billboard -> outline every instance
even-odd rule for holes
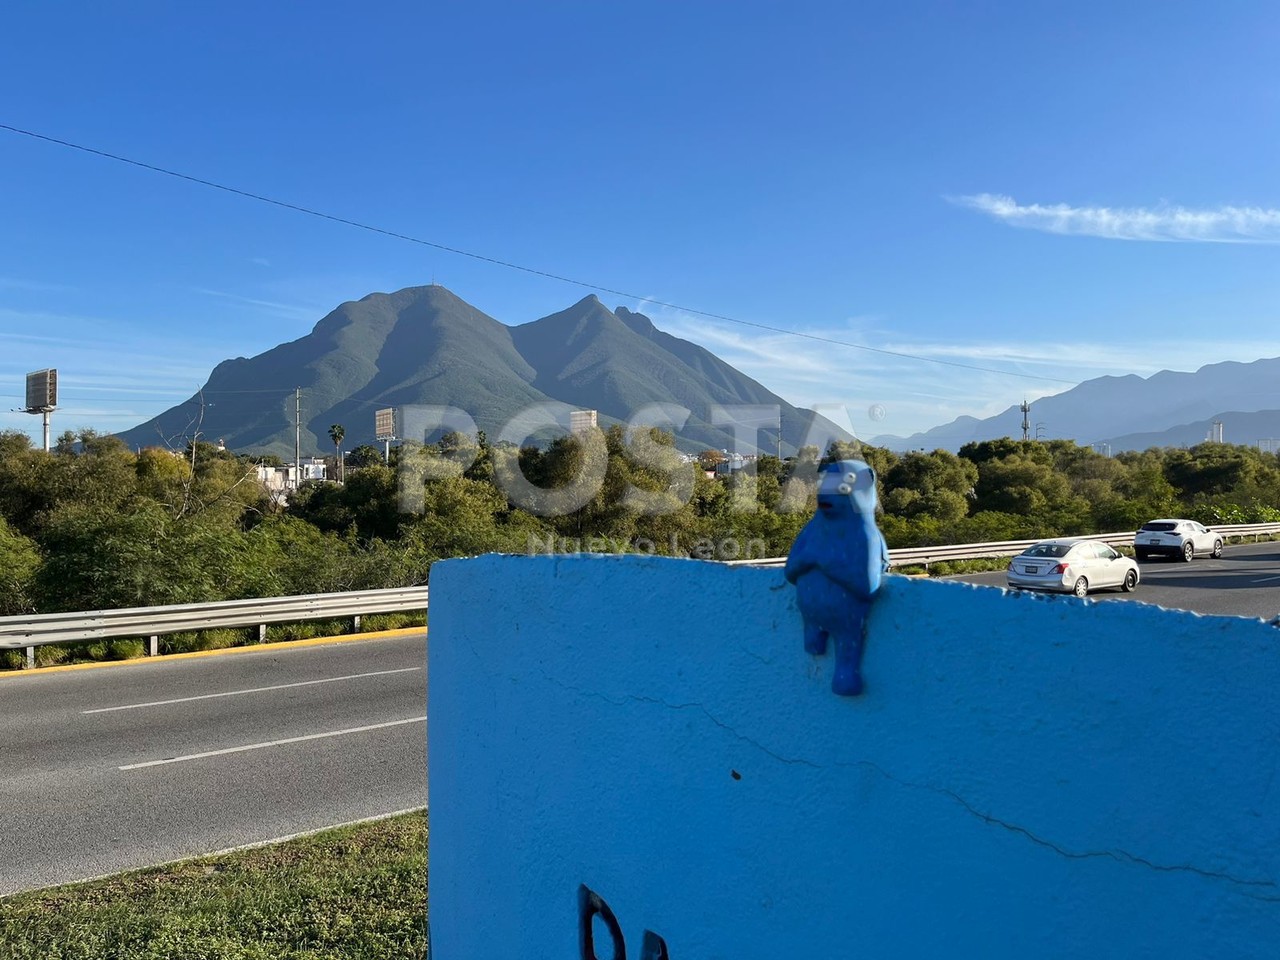
[[[26,377],[26,410],[40,411],[57,407],[57,369],[45,369],[28,373]]]
[[[396,408],[383,408],[375,411],[375,438],[381,441],[398,439]]]

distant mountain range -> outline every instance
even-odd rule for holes
[[[1250,444],[1280,435],[1280,357],[1244,363],[1226,362],[1207,365],[1192,373],[1163,371],[1146,378],[1135,375],[1103,377],[1086,381],[1060,394],[1033,401],[1029,417],[1032,437],[1073,439],[1082,444],[1108,444],[1113,452],[1151,447],[1192,445],[1209,438],[1215,421],[1222,423],[1222,437],[1226,442]],[[1017,404],[985,420],[966,416],[910,437],[878,436],[868,442],[898,450],[945,448],[954,452],[970,441],[1022,436],[1022,414]]]
[[[295,388],[301,387],[301,454],[330,453],[329,426],[339,422],[346,430],[345,449],[374,440],[374,410],[420,404],[453,406],[466,412],[492,441],[517,413],[535,404],[553,402],[597,411],[602,425],[627,421],[645,405],[663,403],[687,408],[692,414],[677,436],[682,449],[734,449],[733,427],[714,424],[714,406],[759,405],[779,407],[782,430],[764,428],[757,441],[765,452],[794,453],[815,426],[823,437],[849,439],[849,434],[811,411],[796,408],[700,346],[659,331],[647,317],[621,307],[611,312],[593,294],[561,312],[512,328],[477,310],[443,287],[432,285],[374,294],[343,304],[319,321],[308,335],[255,356],[220,362],[199,394],[120,435],[130,446],[184,445],[196,431],[207,441],[222,439],[232,451],[273,454],[292,460],[294,450]]]

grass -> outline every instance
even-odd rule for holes
[[[0,957],[5,960],[322,960],[410,960],[427,956],[428,823],[425,811],[330,831],[261,848],[118,875],[110,878],[0,898]]]

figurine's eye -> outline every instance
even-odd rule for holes
[[[857,478],[857,474],[854,472],[850,472],[845,475],[845,481],[851,484],[855,482]]]
[[[841,483],[837,488],[838,492],[845,495],[849,494],[853,489],[850,484],[846,483]]]

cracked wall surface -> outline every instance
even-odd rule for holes
[[[797,957],[1272,957],[1280,954],[1280,790],[1272,789],[1280,748],[1280,632],[1258,621],[1198,616],[1139,604],[1023,596],[960,584],[889,577],[870,615],[862,697],[840,698],[829,693],[831,661],[803,653],[800,617],[780,571],[656,557],[487,557],[438,563],[433,569],[429,675],[432,935],[435,960],[488,956],[579,957],[576,894],[583,883],[609,903],[635,956],[646,928],[662,935],[674,960]]]

